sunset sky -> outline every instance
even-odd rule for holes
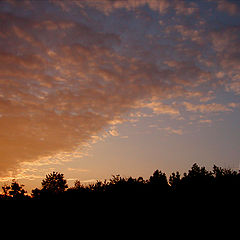
[[[157,168],[168,174],[178,170],[182,173],[188,170],[195,162],[211,170],[213,164],[224,167],[229,167],[235,170],[239,168],[240,156],[240,1],[233,0],[27,0],[0,0],[0,186],[14,178],[28,189],[39,187],[46,174],[55,171],[63,173],[70,186],[77,178],[83,183],[110,178],[113,174],[148,178]]]

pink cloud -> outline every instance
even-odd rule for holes
[[[233,110],[229,108],[230,107],[220,104],[216,103],[202,104],[194,104],[187,102],[185,102],[183,103],[187,111],[192,112],[210,113],[221,112],[228,112]]]
[[[220,11],[224,11],[230,14],[230,15],[234,15],[238,13],[239,11],[239,9],[237,5],[233,2],[231,2],[227,0],[218,0],[217,3],[217,9]]]
[[[84,3],[92,7],[94,7],[101,11],[102,11],[106,14],[108,14],[113,11],[119,9],[135,10],[137,8],[145,6],[143,5],[148,5],[152,10],[157,11],[160,13],[164,13],[171,5],[171,3],[169,1],[165,0],[141,0],[135,1],[129,0],[123,1],[119,0],[115,1],[103,0],[96,0],[94,1],[88,0]],[[83,5],[79,6],[82,7],[82,6]]]
[[[240,95],[240,81],[234,81],[230,83],[227,83],[226,86],[226,90],[230,92],[230,91],[234,92],[238,95]]]
[[[195,29],[188,26],[178,24],[174,26],[174,30],[178,32],[182,35],[183,39],[184,40],[188,39],[192,41],[200,44],[203,43],[203,35],[201,33],[202,30],[196,27]]]
[[[194,2],[187,3],[183,1],[175,0],[173,5],[175,9],[177,14],[190,15],[196,13],[198,11],[198,7],[197,4],[193,3]]]
[[[129,11],[133,10],[137,10],[136,9],[147,5],[151,10],[159,12],[159,14],[164,14],[170,9],[174,9],[176,12],[176,14],[189,15],[193,14],[197,12],[198,8],[196,4],[192,2],[189,3],[181,0],[182,1],[176,0],[172,1],[164,0],[137,0],[139,1],[125,0],[124,1],[120,0],[113,1],[107,0],[87,0],[83,2],[76,1],[70,2],[62,2],[54,0],[51,0],[51,2],[62,9],[62,10],[67,11],[72,7],[78,7],[82,9],[83,7],[87,5],[88,6],[93,7],[103,12],[107,15],[108,15],[112,12],[121,9],[125,9]]]

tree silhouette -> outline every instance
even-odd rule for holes
[[[161,171],[157,170],[156,170],[150,178],[148,182],[150,187],[150,191],[158,194],[159,193],[164,193],[168,191],[169,189],[169,185],[167,179],[166,174]]]
[[[2,185],[2,189],[4,193],[4,195],[6,198],[9,194],[9,190],[12,188],[8,185],[6,183],[3,187]]]
[[[197,195],[207,194],[211,193],[211,191],[213,184],[214,179],[213,175],[211,171],[207,171],[205,167],[199,167],[195,162],[192,167],[188,172],[188,174],[184,172],[184,175],[182,179],[181,178],[181,183],[180,187],[183,194],[199,194]]]
[[[17,183],[15,179],[13,179],[11,185],[12,186],[6,185],[5,184],[2,188],[4,193],[4,198],[6,199],[10,198],[19,200],[20,199],[24,199],[28,197],[24,195],[26,194],[24,193],[28,193],[23,189],[24,185],[19,185],[21,184]]]
[[[225,197],[238,196],[240,192],[240,173],[232,170],[214,166],[212,171],[208,171],[205,167],[200,167],[195,163],[187,173],[184,173],[182,177],[179,172],[173,173],[169,176],[169,180],[167,180],[166,174],[159,170],[154,171],[152,175],[149,179],[145,180],[141,177],[136,178],[130,177],[122,177],[119,175],[114,175],[109,180],[99,181],[86,185],[82,185],[79,180],[75,181],[74,187],[69,188],[63,174],[57,172],[53,172],[47,175],[42,181],[42,188],[32,190],[32,199],[60,199],[62,200],[75,199],[79,200],[84,199],[88,200],[100,196],[115,197],[131,200],[135,197],[136,201],[142,200],[146,197],[155,197],[151,199],[161,200],[180,199],[185,196],[189,199],[194,196],[207,198],[215,196],[220,197]],[[0,199],[6,200],[13,199],[30,199],[30,197],[25,195],[26,191],[23,189],[23,185],[18,184],[14,179],[11,185],[2,185],[3,195],[0,195]]]
[[[60,173],[56,172],[54,172],[49,174],[48,174],[44,180],[42,180],[42,191],[54,194],[58,194],[64,192],[66,188],[68,188],[67,182],[64,178],[64,175]]]
[[[150,176],[149,183],[155,185],[164,186],[168,185],[167,178],[166,179],[166,174],[161,172],[162,171],[157,170],[152,174],[154,175]]]
[[[169,183],[172,189],[173,190],[177,190],[179,187],[181,183],[181,177],[178,171],[176,173],[172,173],[169,178]]]

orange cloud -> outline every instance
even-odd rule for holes
[[[165,131],[169,134],[172,135],[170,134],[182,135],[183,134],[183,130],[181,129],[175,129],[171,127],[168,127],[164,128],[159,128],[160,130],[164,130]]]
[[[180,115],[180,113],[176,106],[164,104],[160,102],[158,102],[152,101],[154,102],[146,103],[143,102],[136,105],[137,108],[148,108],[152,110],[153,112],[154,113],[158,115],[162,114],[167,115],[175,116]]]

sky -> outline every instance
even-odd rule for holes
[[[195,162],[210,169],[215,165],[235,169],[239,169],[240,157],[240,37],[240,1],[231,0],[67,0],[0,0],[0,185],[9,182],[14,178],[28,189],[39,187],[46,174],[55,171],[63,173],[70,186],[77,179],[84,183],[110,178],[114,174],[147,178],[158,168],[168,175],[175,171],[186,172]]]

